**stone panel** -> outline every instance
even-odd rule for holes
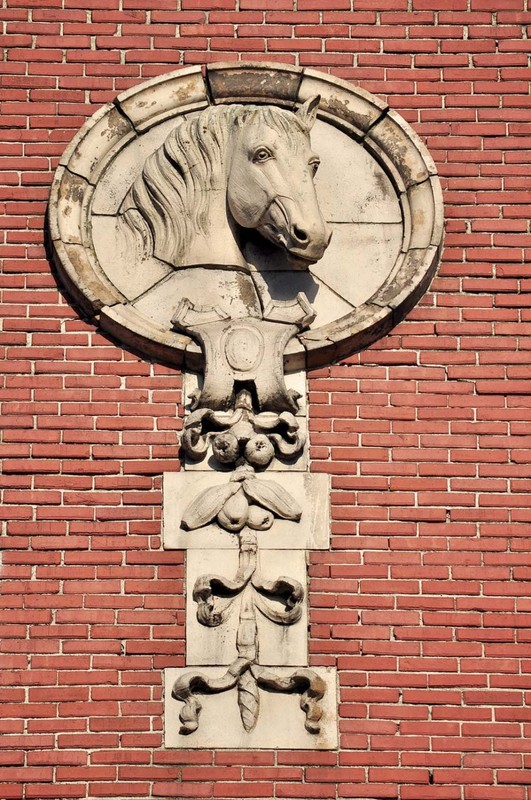
[[[300,523],[284,519],[276,519],[273,527],[266,531],[257,531],[259,549],[287,550],[324,549],[329,548],[329,531],[330,521],[329,498],[330,478],[325,474],[272,472],[268,470],[260,475],[265,479],[276,479],[285,486],[302,508],[303,512]],[[189,503],[207,487],[224,484],[229,480],[229,474],[217,472],[165,472],[163,479],[163,541],[165,549],[238,549],[239,537],[224,530],[214,523],[193,531],[185,531],[180,524],[184,512]]]
[[[196,615],[197,606],[192,597],[194,586],[198,577],[204,575],[220,575],[231,580],[238,570],[238,554],[236,550],[190,549],[187,554],[186,623],[186,665],[229,665],[237,659],[236,638],[242,599],[241,594],[232,600],[230,614],[224,623],[216,627],[206,627],[198,622]],[[302,585],[305,592],[300,621],[288,626],[276,624],[256,610],[256,618],[259,647],[258,664],[263,665],[301,666],[307,664],[307,627],[308,623],[306,562],[304,550],[274,550],[261,548],[258,555],[259,571],[265,580],[275,580],[281,575],[297,581]],[[283,609],[283,604],[279,601],[270,605]]]
[[[309,733],[304,726],[304,713],[300,707],[300,697],[296,694],[279,694],[259,688],[260,712],[256,726],[252,732],[246,732],[242,727],[235,690],[201,697],[202,708],[197,729],[194,733],[184,735],[180,733],[179,713],[183,704],[171,697],[172,687],[176,679],[192,671],[188,668],[166,669],[164,677],[165,693],[165,721],[164,740],[166,748],[195,749],[236,749],[335,750],[338,745],[336,688],[337,674],[334,668],[316,667],[312,668],[326,684],[326,691],[321,703],[323,711],[320,734]],[[211,678],[221,678],[226,670],[222,667],[204,667],[198,671]],[[287,677],[293,673],[293,667],[279,667],[274,670],[277,674]]]

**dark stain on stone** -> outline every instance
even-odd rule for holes
[[[300,74],[296,73],[267,70],[231,69],[226,71],[222,70],[207,71],[212,95],[216,99],[269,100],[276,103],[278,100],[295,101],[297,97],[300,80]]]
[[[338,97],[333,96],[323,102],[323,109],[362,130],[366,131],[374,121],[370,114],[366,114],[353,110],[350,106],[348,100],[341,101]]]
[[[131,126],[125,118],[120,113],[116,108],[112,108],[107,117],[107,129],[104,129],[101,133],[101,137],[106,136],[109,141],[116,138],[120,138],[130,132]]]
[[[62,200],[68,203],[76,204],[80,204],[83,200],[84,195],[87,184],[83,179],[70,173],[65,173],[60,185],[60,195]]]

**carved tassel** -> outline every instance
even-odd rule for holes
[[[258,643],[256,617],[251,586],[247,585],[243,593],[239,624],[237,635],[237,649],[239,657],[247,659],[254,663],[258,658]],[[256,725],[259,713],[259,695],[257,683],[249,669],[240,676],[238,683],[238,703],[243,726],[247,732],[252,731]],[[245,562],[248,555],[245,551],[240,553],[241,562]]]
[[[259,695],[257,683],[250,670],[247,670],[240,678],[238,685],[238,703],[243,726],[247,733],[252,731],[256,725],[259,713]]]

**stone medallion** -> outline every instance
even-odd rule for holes
[[[294,324],[296,332],[285,348],[284,363],[289,370],[323,365],[369,345],[402,319],[427,289],[439,259],[443,233],[442,201],[436,170],[422,142],[406,122],[379,99],[350,84],[312,70],[279,65],[233,63],[181,69],[128,90],[89,119],[66,150],[55,177],[49,209],[50,234],[57,269],[75,300],[102,328],[144,354],[194,369],[203,368],[203,352],[194,333],[207,323],[243,320],[225,335],[222,344],[228,365],[243,378],[252,372],[265,345],[259,333],[243,336],[244,319],[269,320],[271,329]],[[299,144],[279,162],[277,196],[288,200],[259,208],[260,184],[252,187],[256,208],[242,196],[253,176],[246,174],[245,154],[254,134],[266,143],[253,149],[253,164],[266,163],[271,155],[266,133],[298,109],[298,127],[311,132],[311,154],[304,157],[316,172],[284,235],[281,220],[298,203],[293,186],[304,186],[304,180],[297,176]],[[178,182],[192,192],[193,176],[176,154],[178,147],[193,159],[204,158],[209,186],[196,188],[194,213],[170,189]],[[223,148],[223,129],[239,130],[229,158],[212,164],[213,146]],[[203,233],[193,253],[182,247],[188,225]],[[138,241],[152,241],[144,249],[131,245],[133,233]],[[149,209],[149,227],[141,219],[142,206]],[[204,148],[198,136],[203,132],[208,139]],[[190,149],[199,140],[197,158]]]

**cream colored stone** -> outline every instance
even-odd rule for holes
[[[50,229],[52,240],[60,239],[65,243],[81,244],[85,243],[87,230],[86,213],[94,188],[83,178],[72,173],[64,167],[59,167],[55,176],[50,203],[53,210],[50,221]]]
[[[196,616],[197,604],[192,597],[194,586],[199,577],[205,575],[219,575],[225,579],[234,580],[238,567],[238,552],[234,550],[190,549],[186,556],[186,665],[229,665],[237,659],[236,638],[242,599],[241,593],[232,600],[230,614],[224,622],[216,627],[207,627],[199,623]],[[301,666],[307,664],[307,582],[305,552],[300,550],[278,550],[262,549],[258,554],[259,572],[265,580],[273,581],[282,576],[298,581],[304,588],[305,596],[301,605],[302,615],[298,621],[290,625],[277,624],[268,619],[256,608],[255,612],[259,647],[257,663],[265,665]],[[279,611],[284,607],[282,603],[268,600],[268,606]],[[228,600],[216,600],[216,607],[227,606]],[[256,590],[250,587],[250,596],[256,595]]]
[[[220,694],[198,696],[202,706],[198,729],[189,735],[180,734],[179,714],[184,704],[172,698],[171,693],[175,680],[185,674],[197,671],[211,678],[221,678],[227,670],[223,667],[206,667],[195,670],[187,667],[166,669],[164,675],[165,710],[164,717],[164,743],[166,748],[195,749],[243,749],[334,750],[338,747],[337,712],[337,674],[334,668],[311,667],[326,683],[326,692],[320,703],[323,710],[320,734],[311,734],[304,727],[305,714],[300,707],[300,697],[296,694],[284,694],[259,689],[260,711],[256,726],[251,733],[245,732],[239,714],[236,688]],[[294,672],[294,667],[278,667],[274,671],[285,678]]]
[[[389,223],[401,223],[401,215],[397,194],[386,172],[365,148],[341,131],[329,124],[317,121],[312,134],[312,143],[321,161],[315,180],[316,186],[322,212],[328,222]]]
[[[433,233],[435,209],[433,202],[433,195],[430,180],[425,182],[411,186],[408,191],[408,199],[412,223],[412,233],[409,245],[410,249],[426,248],[430,245]]]
[[[90,315],[101,310],[105,303],[122,303],[125,299],[109,281],[95,260],[91,251],[79,244],[64,243],[59,239],[54,242],[54,259],[59,273],[70,293],[85,312]]]
[[[285,384],[288,390],[294,390],[300,395],[298,411],[296,415],[302,434],[306,439],[306,444],[300,453],[294,458],[281,460],[275,456],[268,467],[268,471],[293,471],[304,472],[308,470],[309,466],[308,448],[307,389],[306,375],[305,371],[299,370],[292,372],[285,373]],[[184,404],[185,416],[192,412],[192,399],[195,393],[202,390],[204,383],[202,373],[187,371],[184,376]],[[188,471],[217,471],[226,469],[212,455],[211,447],[209,447],[207,455],[201,461],[195,461],[185,454],[184,463],[184,469]]]
[[[308,327],[312,328],[321,327],[353,311],[353,305],[329,287],[312,273],[316,265],[306,272],[282,271],[276,268],[277,264],[271,257],[271,251],[261,251],[258,247],[246,250],[246,254],[254,267],[253,278],[263,306],[267,307],[268,303],[281,301],[288,296],[296,296],[298,292],[303,292],[310,303],[315,313],[315,317]],[[326,253],[319,263],[336,264],[336,259],[333,254],[338,252],[341,243],[335,241],[334,236]],[[330,248],[332,253],[331,257],[327,256]],[[294,363],[294,368],[301,367]]]
[[[265,479],[278,481],[293,497],[304,511],[299,523],[277,518],[269,531],[257,531],[259,550],[280,549],[284,550],[327,549],[329,545],[330,511],[329,500],[330,480],[328,475],[291,472],[274,472],[267,470],[261,476]],[[216,524],[210,524],[202,528],[187,532],[180,526],[185,509],[193,499],[210,486],[220,485],[228,482],[230,474],[219,472],[165,472],[163,480],[163,542],[165,549],[237,549],[239,542],[238,535],[223,530]]]
[[[314,275],[334,292],[355,307],[359,306],[370,298],[391,275],[401,251],[403,230],[401,224],[334,224],[330,252],[312,268]],[[329,316],[320,316],[320,304],[317,300],[315,305],[319,312],[311,329],[319,328],[343,316],[339,315],[330,320]]]
[[[442,209],[440,189],[432,161],[421,141],[408,124],[376,98],[347,83],[310,70],[263,64],[209,66],[209,85],[216,103],[267,102],[285,107],[310,99],[318,91],[322,97],[318,120],[312,132],[312,146],[322,159],[316,182],[318,197],[325,218],[336,225],[332,243],[310,273],[297,272],[279,250],[275,253],[255,234],[245,236],[244,254],[261,273],[270,294],[284,301],[289,293],[302,290],[317,312],[310,333],[288,343],[284,363],[293,369],[322,364],[367,345],[396,322],[411,303],[404,301],[409,290],[415,299],[428,287],[442,242]],[[151,356],[202,369],[202,356],[198,343],[171,330],[171,312],[184,296],[206,292],[226,297],[234,291],[236,313],[249,302],[240,294],[247,279],[228,279],[233,288],[226,292],[220,282],[213,288],[207,283],[175,277],[160,260],[143,260],[130,247],[120,248],[111,220],[101,218],[117,213],[145,162],[173,128],[210,104],[200,69],[195,67],[157,78],[120,95],[121,111],[111,104],[95,114],[67,149],[55,178],[50,205],[50,226],[58,268],[76,299],[89,314],[103,310],[102,325],[129,344]],[[217,235],[215,241],[224,243],[221,251],[191,254],[223,260],[227,253],[228,237]],[[135,311],[110,306],[138,298]],[[394,259],[399,227],[404,227],[400,253]],[[229,262],[240,258],[231,243]],[[378,308],[377,319],[369,316],[372,308]],[[407,255],[409,249],[425,251],[421,253]],[[389,319],[380,319],[385,306]],[[173,298],[163,293],[175,289]],[[378,303],[366,304],[374,295]],[[173,283],[164,284],[165,273]],[[138,127],[133,131],[128,118]],[[185,283],[188,294],[180,293]]]
[[[436,175],[436,170],[431,157],[420,138],[410,126],[395,112],[391,110],[367,133],[367,139],[374,141],[387,153],[397,168],[407,187],[425,180],[431,175]]]
[[[208,103],[206,88],[203,78],[201,68],[195,66],[181,69],[171,73],[154,78],[149,81],[124,92],[117,97],[116,101],[138,131],[144,131],[167,119],[186,112],[206,107]]]
[[[412,308],[426,290],[438,263],[439,253],[437,248],[430,247],[426,249],[409,250],[405,256],[396,277],[396,284],[403,287],[401,292],[397,291],[397,286],[390,282],[379,290],[372,299],[374,304],[384,307],[388,307],[394,310],[400,309],[403,315]],[[414,292],[410,289],[411,284],[416,287]]]
[[[360,88],[344,81],[318,72],[311,69],[306,69],[300,85],[298,98],[299,103],[316,94],[321,95],[320,114],[328,115],[334,120],[340,120],[349,131],[360,137],[380,118],[388,107],[384,102]]]
[[[168,265],[153,257],[137,261],[131,257],[130,249],[114,216],[94,216],[92,226],[92,239],[97,260],[105,274],[112,274],[114,284],[127,300],[132,301],[144,294],[166,277],[172,274],[172,268]]]
[[[191,344],[191,339],[183,334],[164,329],[139,312],[131,305],[116,304],[112,306],[105,306],[100,311],[99,322],[103,330],[107,331],[117,339],[122,341],[135,350],[149,356],[169,362],[177,366],[181,366],[188,346]],[[197,355],[200,360],[200,350],[196,347]]]
[[[215,307],[233,319],[259,315],[259,305],[253,283],[249,275],[239,271],[200,267],[170,271],[167,278],[154,286],[133,303],[136,310],[155,322],[162,328],[168,330],[172,330],[172,320],[182,299],[186,298],[197,306]]]
[[[307,380],[305,371],[300,370],[293,372],[286,372],[285,375],[286,386],[290,389],[297,391],[300,396],[299,403],[299,409],[296,415],[297,417],[306,418],[308,413],[307,394]],[[184,403],[184,408],[185,414],[190,413],[193,394],[199,389],[201,389],[203,384],[203,379],[201,373],[187,371],[183,377]],[[271,466],[271,471],[275,468]]]
[[[85,178],[92,183],[96,183],[108,162],[113,158],[117,151],[123,148],[136,134],[129,120],[125,118],[114,104],[108,104],[97,111],[81,129],[65,151],[59,163],[67,167],[73,172]]]
[[[132,184],[141,172],[148,157],[163,144],[171,130],[188,118],[190,115],[180,115],[161,123],[126,142],[107,165],[105,171],[101,175],[95,188],[92,204],[92,215],[114,215],[118,213],[121,204]]]
[[[239,102],[269,102],[273,96],[283,104],[292,104],[296,99],[302,71],[301,68],[286,64],[266,64],[258,62],[227,62],[207,66],[207,79],[209,83],[210,92],[215,103]]]

